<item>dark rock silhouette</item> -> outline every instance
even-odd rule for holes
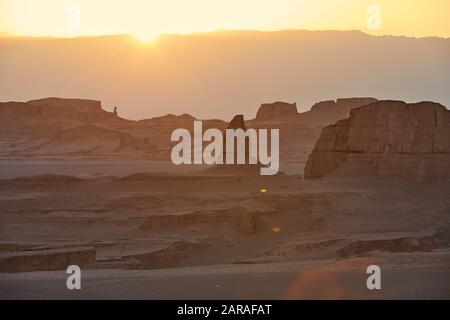
[[[296,103],[275,102],[273,103],[263,103],[258,110],[256,117],[256,120],[261,121],[270,120],[287,116],[294,116],[298,114]]]
[[[242,176],[253,176],[260,175],[260,167],[262,166],[257,159],[253,159],[257,164],[250,164],[249,139],[245,138],[245,164],[237,164],[237,145],[235,139],[234,150],[234,164],[226,164],[226,158],[227,154],[226,149],[226,144],[227,142],[225,130],[224,129],[223,136],[223,158],[224,164],[219,164],[207,169],[203,170],[201,174],[210,175],[219,175]],[[233,118],[225,129],[231,129],[235,130],[238,129],[247,130],[245,123],[244,116],[240,114],[233,117]]]
[[[238,129],[247,130],[245,125],[244,116],[241,114],[234,116],[232,120],[230,122],[227,127],[227,129],[231,129],[235,130]],[[245,163],[248,164],[249,162],[249,140],[247,137],[245,140]],[[224,131],[223,136],[223,143],[224,149],[223,154],[224,164],[226,161],[226,156],[227,154],[226,149],[227,141],[226,134]],[[237,164],[237,153],[238,151],[236,142],[235,140],[234,149],[234,163]]]
[[[244,116],[241,114],[233,117],[233,119],[232,119],[227,127],[227,129],[241,129],[246,130],[245,122],[244,120]]]

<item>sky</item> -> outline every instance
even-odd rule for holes
[[[0,31],[15,35],[73,37],[79,36],[130,33],[144,41],[151,40],[162,34],[171,33],[185,34],[221,30],[260,30],[265,31],[290,29],[327,30],[357,30],[376,35],[401,35],[417,37],[435,36],[450,37],[449,0],[187,0],[38,0],[0,0]]]

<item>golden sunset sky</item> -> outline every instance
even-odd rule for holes
[[[131,33],[144,40],[148,40],[165,33],[176,33],[185,34],[226,29],[231,30],[270,30],[293,29],[326,30],[360,30],[369,34],[402,35],[419,37],[430,36],[450,37],[449,0],[123,0],[0,0],[0,31],[16,35],[72,37],[76,36]],[[380,28],[368,28],[367,24],[369,17],[373,12],[370,5],[378,5],[380,10]]]

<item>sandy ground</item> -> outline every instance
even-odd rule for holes
[[[66,165],[61,165],[60,160],[3,162],[2,174],[9,177],[50,171],[74,176],[36,176],[0,181],[0,298],[7,299],[104,299],[108,298],[141,299],[345,299],[450,299],[450,200],[448,196],[450,180],[417,181],[392,179],[347,179],[339,176],[307,182],[296,175],[262,176],[210,176],[187,172],[183,175],[159,175],[165,164],[144,162],[150,173],[128,175],[126,162],[104,163],[99,160],[91,161],[68,159]],[[67,291],[65,267],[76,263],[82,267],[82,291]],[[372,264],[380,265],[382,272],[382,290],[369,291],[366,287],[366,267]],[[117,175],[110,178],[108,171]],[[103,169],[100,175],[92,174]]]
[[[152,172],[157,173],[167,172],[183,174],[184,173],[192,173],[209,167],[205,165],[185,165],[177,166],[168,161],[141,160],[111,159],[85,159],[77,157],[72,158],[64,157],[64,159],[0,159],[0,179],[6,179],[44,174],[51,174],[81,176],[124,176],[139,172]],[[287,174],[303,174],[304,162],[297,164],[281,164],[279,169]]]
[[[92,176],[123,176],[138,172],[164,172],[181,173],[192,172],[206,167],[202,166],[176,166],[167,161],[139,160],[129,160],[119,159],[115,160],[107,159],[75,159],[66,158],[64,159],[50,159],[32,160],[16,159],[0,160],[0,179],[6,179],[44,174],[53,174],[64,175],[83,176],[87,177]]]
[[[394,257],[384,255],[335,261],[293,262],[270,264],[238,265],[222,265],[138,271],[110,270],[82,270],[82,290],[67,290],[66,285],[66,275],[64,271],[18,273],[20,274],[0,274],[0,299],[7,299],[450,299],[450,290],[448,284],[450,280],[450,263],[448,259],[450,251],[431,254],[406,254]],[[367,265],[374,262],[379,263],[382,271],[382,286],[380,290],[368,290],[366,286],[366,271]],[[414,259],[417,263],[403,264]]]

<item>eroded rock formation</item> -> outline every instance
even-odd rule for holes
[[[403,177],[433,178],[450,177],[450,111],[440,104],[429,102],[410,104],[400,101],[380,101],[352,110],[350,118],[339,121],[335,124],[323,128],[321,135],[308,159],[305,170],[305,177],[310,178],[321,177],[333,171],[343,163],[366,164],[376,169],[377,176],[388,177],[398,176]]]
[[[103,110],[100,101],[93,100],[73,99],[51,98],[45,98],[43,99],[33,100],[26,102],[12,102],[0,103],[0,120],[11,120],[25,122],[29,122],[42,120],[47,121],[61,121],[65,122],[72,121],[99,121],[117,118],[117,113],[111,113]]]
[[[338,98],[340,99],[319,102],[313,105],[309,111],[298,113],[295,104],[280,102],[262,104],[255,119],[246,122],[247,126],[251,128],[276,128],[280,129],[280,158],[282,162],[305,163],[315,144],[320,135],[322,127],[332,124],[339,120],[347,118],[351,109],[378,101],[373,98]]]
[[[270,120],[287,116],[297,115],[298,113],[296,103],[275,102],[273,103],[263,103],[258,110],[255,120],[262,121]]]
[[[374,98],[340,98],[335,101],[333,100],[322,101],[317,103],[312,106],[310,111],[302,114],[304,120],[310,123],[318,126],[322,126],[332,124],[339,120],[344,119],[350,116],[350,110],[379,101]]]
[[[246,129],[244,118],[245,117],[241,114],[233,117],[233,119],[232,119],[227,127],[227,129],[241,129],[245,131]]]

